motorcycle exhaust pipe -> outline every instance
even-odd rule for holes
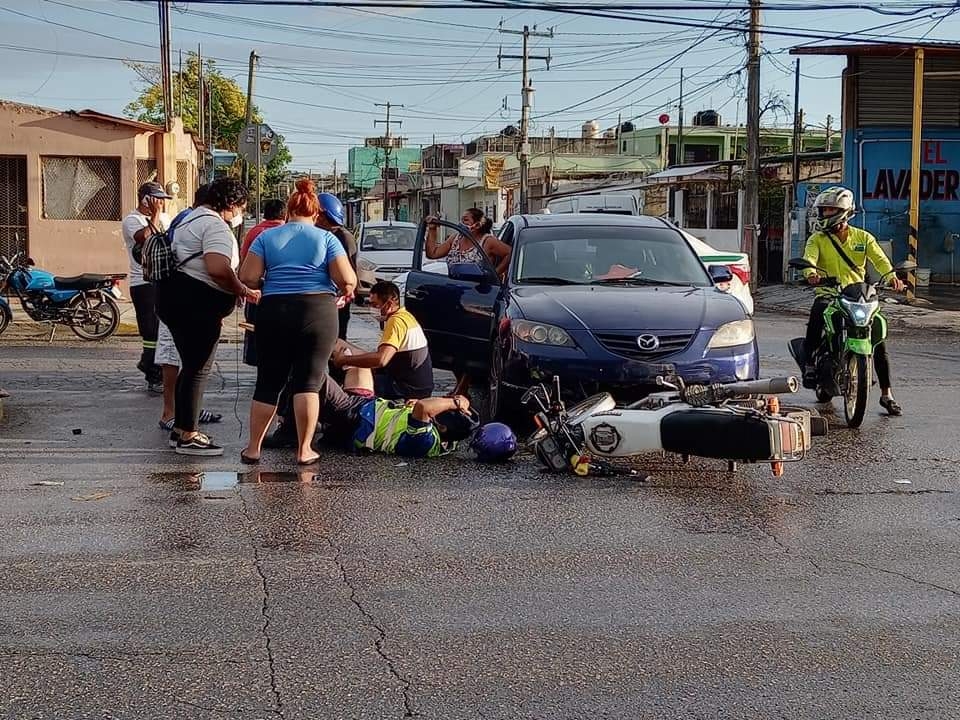
[[[764,379],[734,383],[726,389],[737,394],[751,395],[791,394],[799,392],[800,382],[795,376]]]

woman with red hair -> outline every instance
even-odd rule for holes
[[[264,231],[254,240],[240,270],[240,277],[252,287],[262,287],[263,296],[258,309],[255,337],[258,362],[257,382],[250,413],[250,438],[241,458],[246,464],[259,461],[263,438],[275,414],[279,395],[289,377],[299,442],[297,454],[298,464],[309,465],[320,459],[311,444],[319,414],[319,395],[330,356],[338,335],[337,295],[350,299],[356,287],[357,278],[339,240],[331,233],[314,226],[320,209],[314,184],[310,179],[300,179],[287,204],[287,224]]]

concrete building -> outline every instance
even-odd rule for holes
[[[934,281],[955,282],[958,276],[957,246],[960,242],[960,43],[930,43],[914,44],[863,44],[796,47],[792,52],[799,55],[845,55],[848,61],[843,76],[843,183],[854,191],[857,205],[863,211],[854,222],[892,245],[894,262],[907,258],[912,167],[911,163],[915,53],[919,47],[924,52],[920,148],[920,194],[918,232],[918,286],[931,277]]]
[[[29,254],[39,266],[58,274],[70,275],[85,272],[126,272],[129,266],[119,227],[123,216],[137,206],[136,190],[144,181],[158,180],[177,198],[169,204],[171,213],[190,204],[197,182],[200,150],[179,119],[175,119],[172,130],[90,110],[60,111],[0,100],[0,255],[8,256],[20,250]]]

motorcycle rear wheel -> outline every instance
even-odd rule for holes
[[[0,304],[0,336],[9,327],[12,322],[12,312],[10,308],[7,304]]]
[[[120,311],[114,299],[101,292],[95,293],[80,293],[71,300],[68,305],[73,315],[70,328],[81,339],[89,341],[100,341],[113,335],[119,326]]]
[[[871,374],[872,364],[869,357],[854,353],[847,353],[844,358],[844,384],[843,391],[845,419],[849,428],[859,428],[863,421],[872,380]]]

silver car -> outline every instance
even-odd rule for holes
[[[357,272],[358,276],[358,297],[365,298],[376,282],[384,280],[393,281],[397,276],[411,269],[417,230],[417,224],[397,221],[378,221],[361,223],[356,234],[358,246]]]

